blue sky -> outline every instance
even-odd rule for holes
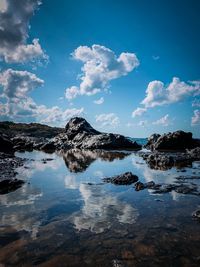
[[[125,0],[103,0],[43,1],[40,5],[38,0],[23,0],[17,3],[17,0],[0,0],[0,49],[1,65],[0,83],[1,89],[0,108],[0,119],[30,122],[35,121],[51,125],[64,126],[71,116],[79,115],[85,117],[92,125],[100,130],[108,132],[115,132],[135,137],[145,137],[155,132],[161,133],[180,129],[193,132],[196,137],[200,137],[200,70],[199,66],[200,58],[200,2],[196,0],[191,1]]]

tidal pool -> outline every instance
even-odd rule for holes
[[[172,169],[164,171],[150,169],[137,153],[109,151],[82,151],[74,149],[63,153],[47,154],[39,151],[20,153],[16,153],[17,156],[28,159],[23,167],[19,168],[17,177],[26,181],[22,187],[14,192],[0,196],[0,266],[105,266],[121,267],[126,266],[185,266],[189,267],[200,266],[200,222],[193,219],[191,215],[193,211],[199,208],[200,202],[200,196],[186,195],[179,194],[173,191],[169,193],[156,195],[150,190],[136,192],[133,185],[127,186],[119,186],[103,183],[102,178],[111,176],[130,171],[137,175],[142,182],[154,181],[158,183],[171,183],[176,182],[176,178],[183,174],[182,170]],[[192,168],[184,168],[184,176],[197,176],[189,182],[200,186],[200,162],[194,162]]]

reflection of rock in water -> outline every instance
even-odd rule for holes
[[[92,186],[84,184],[81,184],[79,189],[82,195],[84,202],[84,204],[81,211],[72,214],[71,218],[75,228],[80,231],[84,229],[89,230],[96,233],[101,233],[115,225],[120,223],[125,224],[130,224],[135,223],[138,216],[138,211],[129,204],[121,201],[115,196],[109,195],[103,190],[101,186]]]
[[[127,152],[110,151],[96,150],[89,151],[91,150],[70,149],[63,154],[63,158],[67,167],[68,168],[70,172],[82,172],[86,170],[92,162],[99,158],[105,161],[109,161],[110,162],[115,160],[116,159],[121,160],[125,158],[127,156],[131,154]]]

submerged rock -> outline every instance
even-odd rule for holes
[[[108,183],[112,183],[118,185],[129,185],[138,181],[138,176],[135,175],[130,172],[126,172],[126,173],[115,176],[114,177],[104,178],[103,181]]]
[[[76,117],[71,119],[68,123],[65,128],[65,132],[61,134],[54,138],[54,143],[57,149],[68,148],[92,149],[124,149],[137,150],[141,149],[141,145],[137,144],[137,142],[134,142],[123,136],[118,134],[106,133],[102,133],[96,130],[83,118]]]
[[[193,218],[200,220],[200,210],[197,210],[193,212],[192,215]]]

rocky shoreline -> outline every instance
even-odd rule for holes
[[[83,118],[75,117],[68,122],[65,128],[55,128],[39,124],[17,124],[6,122],[0,122],[0,167],[1,171],[0,180],[0,194],[12,191],[23,185],[24,181],[16,179],[16,168],[24,165],[24,160],[15,156],[15,152],[20,151],[30,151],[37,150],[52,153],[56,151],[63,155],[66,166],[70,167],[72,171],[77,169],[84,170],[84,162],[92,163],[95,153],[104,157],[103,151],[118,150],[119,157],[124,155],[119,150],[133,151],[137,151],[137,154],[144,159],[150,168],[158,170],[166,170],[174,167],[178,168],[187,167],[192,167],[193,161],[200,161],[200,140],[192,138],[192,133],[179,131],[162,135],[154,134],[149,137],[147,143],[144,147],[146,151],[141,150],[142,146],[126,137],[118,134],[106,133],[102,133],[96,130]],[[152,189],[157,193],[164,193],[174,191],[185,194],[188,193],[198,195],[200,194],[197,188],[192,187],[184,184],[184,178],[177,180],[177,184],[169,185],[161,184],[157,185],[152,181],[145,184],[140,182],[134,174],[130,173],[126,173],[115,177],[104,178],[104,182],[109,182],[122,185],[135,183],[135,190],[138,191],[145,189]],[[90,155],[84,152],[86,150],[91,151]]]

